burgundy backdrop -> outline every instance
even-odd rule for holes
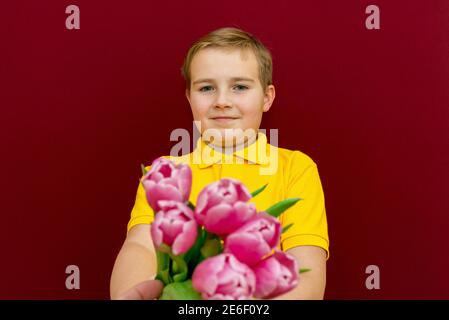
[[[174,143],[169,140],[171,129],[184,127],[191,130],[192,120],[179,69],[189,45],[201,35],[223,26],[241,27],[257,36],[271,49],[274,59],[274,78],[277,94],[272,110],[265,116],[262,127],[280,129],[279,146],[302,150],[317,162],[325,193],[331,244],[326,299],[408,299],[449,298],[448,213],[449,36],[449,1],[275,1],[194,1],[190,3],[163,1],[47,1],[7,2],[2,5],[1,31],[1,165],[3,174],[0,183],[1,232],[0,299],[108,299],[110,274],[117,254],[126,235],[126,228],[140,175],[140,165],[168,153]],[[380,7],[381,30],[365,29],[365,8],[372,3]],[[81,30],[67,30],[65,7],[77,4],[81,12]],[[72,264],[80,266],[80,290],[67,290],[65,267]],[[367,290],[365,267],[376,264],[380,269],[380,290]]]

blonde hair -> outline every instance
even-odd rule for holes
[[[201,50],[207,48],[218,48],[227,50],[234,49],[239,49],[245,51],[249,48],[255,54],[259,67],[259,79],[263,89],[265,90],[267,86],[272,84],[272,57],[269,51],[259,40],[249,33],[237,28],[229,27],[225,27],[213,31],[194,42],[189,49],[184,61],[181,72],[186,82],[186,87],[190,90],[191,81],[190,70],[191,63],[195,55]]]

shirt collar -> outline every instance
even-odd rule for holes
[[[258,132],[256,141],[255,141],[250,145],[242,149],[235,151],[230,154],[223,153],[215,149],[210,146],[200,138],[196,141],[196,149],[192,152],[193,158],[192,160],[194,164],[198,164],[200,168],[205,168],[217,163],[232,163],[243,164],[245,159],[250,163],[261,165],[267,165],[269,161],[270,144],[267,143],[267,138],[265,134],[261,132]]]

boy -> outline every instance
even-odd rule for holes
[[[303,199],[282,214],[280,220],[283,226],[295,223],[281,238],[281,249],[293,255],[301,268],[312,269],[307,273],[301,274],[299,287],[277,298],[282,299],[323,299],[326,280],[326,261],[329,256],[329,245],[324,198],[317,167],[313,160],[302,152],[278,148],[267,143],[267,138],[259,129],[263,113],[270,109],[275,97],[275,89],[272,83],[272,62],[270,52],[253,36],[241,30],[233,28],[221,28],[198,40],[189,50],[183,66],[183,74],[186,80],[186,95],[192,110],[193,117],[201,135],[193,152],[180,157],[169,157],[175,161],[190,163],[193,179],[190,201],[195,204],[197,196],[204,186],[226,176],[240,180],[252,191],[266,184],[267,188],[252,200],[260,211],[283,199],[297,197]],[[147,204],[143,187],[139,184],[135,203],[128,226],[128,234],[116,260],[112,274],[110,291],[112,299],[153,299],[158,297],[162,287],[159,281],[153,280],[156,274],[156,257],[149,230],[153,217],[152,209]],[[263,173],[262,168],[272,167],[276,169]]]

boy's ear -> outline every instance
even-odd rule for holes
[[[274,85],[269,85],[265,91],[264,102],[263,108],[263,112],[267,112],[270,109],[275,98],[275,89]]]

